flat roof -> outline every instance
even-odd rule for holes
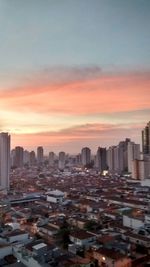
[[[44,243],[39,243],[41,244],[38,244],[34,246],[33,245],[33,249],[37,250],[48,246]]]

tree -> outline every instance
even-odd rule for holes
[[[85,224],[84,228],[89,231],[92,230],[96,229],[98,225],[94,220],[89,220],[91,221],[87,221]]]
[[[65,250],[66,249],[68,248],[68,245],[70,241],[69,237],[70,231],[70,229],[68,224],[65,220],[63,224],[61,227],[58,232],[56,236],[60,239],[60,242]]]

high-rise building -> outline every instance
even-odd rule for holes
[[[144,154],[150,154],[150,120],[142,131],[142,150]]]
[[[25,164],[29,164],[30,160],[30,152],[26,150],[24,150],[23,155],[23,163]]]
[[[123,142],[119,143],[119,145],[114,148],[114,169],[115,173],[121,174],[123,172],[124,168],[124,152],[122,144],[122,143]]]
[[[97,169],[101,172],[102,172],[107,169],[106,156],[106,148],[99,147],[97,151],[96,158],[96,163],[95,165]]]
[[[15,146],[14,159],[14,165],[19,168],[22,168],[23,166],[23,157],[24,151],[23,147],[17,146],[16,148]]]
[[[110,172],[114,172],[115,166],[115,162],[114,153],[116,146],[112,146],[108,148],[107,153],[107,164]]]
[[[121,160],[122,157],[122,164],[121,162],[122,166],[120,168],[121,173],[122,172],[124,172],[128,171],[128,157],[127,155],[128,143],[131,142],[129,138],[126,138],[125,141],[123,141],[119,142],[120,154],[119,156]]]
[[[91,163],[91,152],[90,148],[86,147],[84,147],[83,149],[82,147],[81,154],[81,161],[83,166],[86,166]]]
[[[10,166],[15,166],[15,149],[12,149],[10,153]]]
[[[76,155],[76,163],[77,165],[81,165],[81,153],[80,153]]]
[[[39,146],[37,149],[37,162],[38,164],[42,164],[44,159],[44,151],[42,146]]]
[[[132,165],[133,167],[132,161],[135,160],[140,160],[140,145],[138,144],[133,143],[135,142],[128,142],[127,154],[128,162],[128,172],[132,172]]]
[[[110,173],[111,172],[120,174],[126,171],[128,171],[128,143],[130,143],[130,139],[127,138],[125,141],[121,141],[117,146],[111,146],[107,151],[107,161]]]
[[[59,152],[59,156],[58,167],[60,170],[64,170],[65,166],[66,157],[65,152]]]
[[[10,135],[7,133],[0,133],[0,186],[1,188],[6,190],[9,189],[9,181],[10,163]]]
[[[54,167],[54,164],[55,156],[54,152],[49,152],[49,165],[50,167]]]
[[[145,160],[133,160],[132,163],[132,178],[135,179],[142,180],[149,179],[150,177],[150,162]]]
[[[36,161],[36,156],[35,151],[31,151],[29,156],[30,156],[29,162],[31,167],[32,166],[35,165]]]

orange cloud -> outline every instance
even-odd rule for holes
[[[150,104],[149,98],[150,86],[150,72],[110,73],[103,73],[100,68],[92,67],[82,69],[78,68],[66,69],[68,68],[52,69],[47,69],[31,76],[27,79],[15,88],[0,89],[0,114],[2,121],[1,125],[2,130],[9,130],[14,133],[23,133],[21,134],[12,134],[12,146],[18,145],[22,145],[27,148],[32,149],[39,145],[43,145],[49,150],[53,150],[58,151],[62,149],[69,151],[79,152],[78,149],[85,145],[95,149],[98,145],[107,146],[114,144],[127,137],[131,137],[135,142],[140,142],[141,130],[145,124],[138,125],[133,123],[142,123],[149,118]]]
[[[16,89],[0,91],[0,105],[2,109],[14,110],[22,112],[49,113],[47,114],[62,113],[76,114],[79,115],[84,114],[106,113],[128,111],[144,109],[150,108],[149,94],[150,82],[150,73],[146,72],[136,73],[104,74],[99,72],[94,76],[88,74],[86,79],[86,71],[82,78],[77,72],[77,80],[75,80],[76,74],[74,78],[66,78],[59,81],[59,76],[58,79],[59,83],[53,79],[46,76],[46,82],[42,75],[40,83],[40,74],[38,78],[38,82],[36,82],[34,77],[33,81],[27,83],[27,84]]]

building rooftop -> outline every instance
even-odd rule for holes
[[[114,260],[118,260],[126,257],[126,256],[112,249],[102,248],[99,249],[95,252],[98,253],[106,257]]]

